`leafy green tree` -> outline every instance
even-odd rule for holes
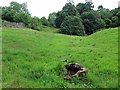
[[[2,7],[2,11],[3,9],[2,14],[2,19],[12,22],[21,22],[23,21],[24,24],[27,24],[25,23],[26,17],[27,15],[29,18],[30,15],[28,11],[26,3],[20,4],[16,2],[12,2],[11,1],[10,6],[6,7]],[[25,17],[24,18],[24,16],[25,16]],[[25,20],[24,21],[24,19],[25,19]],[[17,20],[18,20],[19,21],[17,21]]]
[[[28,27],[32,28],[30,29],[40,30],[41,26],[41,22],[39,18],[37,17],[31,17],[29,21]]]
[[[2,18],[2,7],[0,7],[0,21]]]
[[[79,14],[75,6],[71,3],[66,3],[64,7],[63,7],[61,11],[60,11],[56,14],[56,18],[55,23],[57,28],[60,28],[61,25],[64,20],[65,17],[70,16],[79,16]]]
[[[26,25],[28,25],[29,21],[30,18],[32,18],[28,15],[22,12],[18,13],[17,12],[14,16],[14,21],[17,22],[22,22]]]
[[[24,3],[20,4],[17,2],[13,2],[15,1],[11,2],[9,8],[8,6],[8,10],[12,11],[12,10],[16,12],[17,13],[22,12],[26,14],[29,14],[29,12],[27,8],[27,3]]]
[[[97,31],[99,30],[97,29],[101,29],[99,28],[103,27],[103,22],[101,20],[100,14],[96,11],[90,11],[88,12],[83,12],[81,16],[81,17],[83,21],[83,26],[84,24],[86,34],[89,35]]]
[[[49,26],[49,24],[48,20],[44,17],[42,17],[41,20],[41,24],[47,26]]]
[[[56,14],[55,12],[51,13],[50,13],[48,18],[49,24],[50,26],[55,27]]]
[[[22,4],[21,12],[26,13],[24,14],[30,15],[29,10],[27,8],[27,3],[22,3],[21,6]]]
[[[103,20],[107,18],[109,18],[110,19],[113,15],[109,9],[104,8],[100,5],[98,8],[98,12],[100,13],[101,17]]]
[[[112,21],[111,27],[117,27],[118,26],[119,20],[117,16],[113,16],[111,21]]]
[[[72,35],[78,35],[82,36],[85,35],[84,27],[82,23],[80,18],[76,16],[69,16],[67,17],[66,17],[61,25],[61,32],[65,34]]]
[[[8,21],[13,22],[14,20],[14,18],[13,18],[15,14],[15,11],[12,11],[8,10],[8,7],[2,7],[2,19]]]
[[[116,8],[112,10],[111,11],[113,15],[112,18],[112,27],[119,27],[120,25],[120,7],[118,8]]]
[[[105,27],[108,28],[111,26],[112,22],[109,18],[105,18],[105,23],[106,23]]]
[[[78,4],[77,4],[76,8],[81,16],[82,12],[83,14],[83,12],[92,10],[92,6],[90,4],[84,3],[80,3]]]
[[[59,11],[56,15],[55,24],[57,28],[60,28],[60,26],[62,23],[65,17],[65,12],[61,11]]]
[[[8,6],[8,10],[14,10],[16,12],[20,12],[21,10],[21,6],[22,8],[21,4],[20,4],[16,2],[11,2],[9,8]]]
[[[94,7],[93,2],[86,2],[85,5],[86,3],[89,7],[89,10],[93,10]]]
[[[120,7],[118,13],[117,11],[118,23],[119,28],[120,26]]]
[[[102,11],[104,9],[102,5],[98,6],[98,11]]]
[[[68,16],[79,16],[79,14],[75,6],[71,3],[66,3],[62,10],[64,13],[65,11],[65,15]]]

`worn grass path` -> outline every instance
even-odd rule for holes
[[[3,28],[2,32],[3,32],[2,42],[3,48],[3,60],[2,58],[3,66],[3,78],[2,76],[3,82],[3,87],[7,88],[12,87],[34,88],[114,88],[118,87],[118,28],[113,28],[99,31],[92,35],[88,36],[81,37],[79,36],[72,36],[54,33],[52,32],[37,31],[26,29],[21,29]],[[64,81],[63,77],[65,72],[64,65],[66,63],[60,62],[59,61],[67,58],[70,62],[75,62],[80,63],[83,67],[87,68],[88,72],[87,76],[81,80],[79,80],[75,78],[70,82],[68,81]]]

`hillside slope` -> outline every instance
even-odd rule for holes
[[[117,28],[113,28],[105,30],[100,31],[92,35],[88,36],[81,37],[77,36],[72,36],[54,33],[24,29],[3,28],[3,60],[2,58],[3,64],[3,87],[19,87],[46,88],[94,88],[113,88],[118,87],[118,30]],[[65,63],[59,61],[64,59],[66,58],[70,61],[68,62],[75,62],[79,63],[86,68],[87,68],[88,72],[87,76],[82,80],[79,81],[76,79],[70,82],[64,80],[63,78],[65,69],[64,70],[64,65]]]

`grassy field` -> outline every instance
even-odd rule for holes
[[[2,89],[2,29],[0,27],[0,89]],[[1,20],[0,23],[1,25]]]
[[[114,88],[118,87],[118,28],[114,28],[103,30],[100,31],[92,35],[88,36],[81,37],[79,36],[72,36],[55,33],[51,32],[37,31],[26,29],[21,29],[3,28],[2,32],[3,34],[2,39],[4,40],[2,41],[3,47],[3,52],[2,67],[3,67],[2,86],[5,88],[13,87],[16,88],[24,87],[22,88]],[[86,77],[82,78],[82,80],[78,80],[77,78],[74,78],[70,81],[66,81],[63,79],[65,71],[64,64],[66,63],[62,62],[59,61],[67,58],[70,62],[75,62],[80,63],[83,67],[87,68],[88,72]]]

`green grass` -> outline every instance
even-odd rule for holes
[[[2,30],[0,28],[0,89],[2,89]]]
[[[17,88],[23,87],[24,88],[74,88],[114,88],[118,87],[118,29],[116,28],[112,28],[108,30],[102,30],[92,35],[88,36],[81,37],[79,36],[72,36],[60,34],[55,33],[51,32],[38,31],[26,29],[25,29],[3,28],[3,53],[2,65],[3,67],[3,72],[2,81],[3,79],[2,85],[4,88],[8,88],[12,87]],[[75,62],[79,63],[88,70],[87,76],[85,77],[81,80],[74,78],[70,81],[65,81],[63,78],[65,71],[64,65],[65,63],[59,61],[67,58],[70,62]]]

